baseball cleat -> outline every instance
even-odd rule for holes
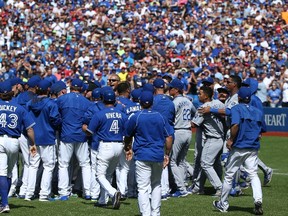
[[[67,196],[61,196],[54,198],[54,200],[66,201],[70,198]]]
[[[16,195],[18,199],[25,199],[25,195]]]
[[[258,202],[255,203],[254,214],[257,215],[263,215],[263,212],[262,203],[258,201]]]
[[[83,199],[87,200],[91,200],[91,196],[87,195],[83,197],[85,198]]]
[[[10,211],[9,205],[5,205],[7,206],[0,206],[0,213],[9,213]]]
[[[264,181],[263,185],[265,186],[271,182],[273,173],[273,169],[269,168],[268,169],[267,171],[264,175]]]
[[[170,196],[172,197],[185,197],[189,195],[188,192],[185,192],[177,191]]]
[[[227,209],[222,206],[220,201],[213,201],[213,204],[214,208],[221,212],[227,212]]]
[[[94,207],[105,208],[109,205],[105,204],[102,204],[97,202],[94,204]]]
[[[113,209],[119,209],[120,207],[121,192],[117,191],[117,193],[116,191],[112,199],[112,203]]]
[[[219,189],[217,189],[215,193],[216,194],[211,195],[214,197],[221,197],[221,190]]]

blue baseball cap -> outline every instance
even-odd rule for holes
[[[36,87],[36,85],[37,87],[40,81],[41,81],[41,77],[37,75],[32,76],[29,80],[28,79],[27,85],[32,88]]]
[[[7,93],[12,91],[12,86],[10,81],[6,80],[6,81],[0,83],[0,93]]]
[[[100,89],[100,93],[102,97],[106,91],[113,91],[113,88],[110,86],[104,86]]]
[[[132,99],[137,99],[138,101],[140,97],[143,90],[142,88],[140,88],[132,90],[131,95]]]
[[[180,90],[183,90],[184,86],[184,84],[180,81],[182,80],[180,80],[176,78],[177,79],[174,79],[167,85],[171,88],[176,88]]]
[[[58,94],[61,90],[66,89],[66,84],[62,81],[58,81],[52,85],[50,89],[50,92],[53,94]]]
[[[150,83],[146,83],[143,87],[143,91],[147,91],[154,92],[154,86]]]
[[[45,90],[43,91],[49,90],[47,89],[51,86],[51,82],[48,82],[50,81],[43,79],[45,80],[41,80],[38,84],[38,89],[41,90]]]
[[[20,77],[17,77],[10,79],[10,82],[12,86],[16,85],[17,84],[23,84],[21,85],[25,84],[22,79],[18,78]]]
[[[203,82],[201,83],[204,83],[213,84],[214,82],[213,78],[209,77],[207,77],[201,81]]]
[[[75,79],[73,79],[71,83],[71,86],[78,87],[82,87],[83,85],[83,81],[77,78]]]
[[[153,103],[153,98],[154,100],[153,93],[150,91],[143,91],[141,94],[139,100],[140,98],[140,104],[145,104],[149,105],[148,104],[152,105]]]
[[[114,102],[116,100],[116,96],[114,91],[112,90],[108,90],[104,92],[103,96],[103,100],[106,102]]]
[[[165,83],[163,79],[159,78],[158,78],[154,80],[153,85],[155,88],[164,88],[165,87]]]
[[[93,90],[92,93],[92,97],[95,99],[99,99],[101,96],[101,88],[97,88]]]
[[[241,87],[238,92],[238,97],[240,97],[242,99],[250,100],[251,96],[251,92],[250,88],[246,87]]]

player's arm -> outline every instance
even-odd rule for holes
[[[169,156],[172,148],[173,138],[172,136],[168,136],[167,138],[166,136],[165,149],[165,153],[164,157],[163,168],[165,168],[169,163]]]
[[[208,106],[207,107],[203,107],[198,109],[198,112],[202,114],[207,114],[211,113],[216,114],[224,115],[228,116],[231,115],[230,109],[226,108],[227,109],[218,109],[212,108]]]
[[[240,115],[237,108],[239,106],[235,105],[231,110],[231,117],[232,117],[230,131],[231,134],[229,139],[227,141],[226,145],[229,150],[231,150],[233,145],[233,143],[237,136],[239,130],[239,126],[241,119]]]
[[[27,133],[30,143],[29,142],[30,148],[30,153],[33,158],[36,154],[37,152],[37,149],[35,143],[34,133],[34,129],[31,127],[27,129]]]
[[[126,153],[126,160],[129,161],[132,159],[133,152],[132,151],[132,137],[126,136],[125,135],[124,142],[124,149]]]

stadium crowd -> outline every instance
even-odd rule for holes
[[[53,83],[61,79],[68,84],[72,78],[79,78],[92,81],[97,80],[103,85],[107,85],[108,75],[117,73],[122,81],[128,80],[135,87],[140,86],[158,76],[172,78],[179,78],[184,84],[185,93],[194,99],[194,105],[198,106],[197,90],[201,84],[201,80],[209,76],[216,82],[215,89],[225,84],[230,75],[239,75],[243,80],[249,77],[257,79],[259,83],[257,94],[265,106],[278,107],[287,106],[288,100],[287,42],[288,37],[287,16],[288,10],[286,0],[253,0],[249,1],[239,0],[228,1],[216,0],[212,1],[194,0],[153,0],[128,1],[118,0],[102,1],[64,0],[60,1],[32,0],[23,1],[19,0],[8,0],[0,10],[0,79],[5,80],[15,77],[19,77],[24,81],[37,74]]]

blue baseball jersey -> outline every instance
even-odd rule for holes
[[[22,132],[22,129],[25,128],[26,130],[32,127],[35,123],[32,117],[28,112],[26,109],[25,109],[20,105],[14,102],[4,101],[0,100],[0,135],[6,135],[16,137],[20,137]]]
[[[264,122],[264,118],[263,114],[260,110],[255,107],[245,104],[237,104],[231,108],[231,125],[237,124],[239,126],[239,130],[237,136],[233,142],[234,142],[233,147],[239,148],[243,148],[258,149],[260,148],[259,136],[263,129]]]
[[[175,107],[173,102],[169,96],[163,94],[159,94],[154,96],[153,107],[152,105],[152,110],[159,112],[163,116],[168,119],[169,124],[172,126],[174,126],[175,116]]]
[[[82,127],[84,116],[85,113],[92,104],[90,101],[80,94],[79,93],[71,92],[72,93],[65,94],[61,96],[57,99],[57,103],[59,110],[60,113],[62,117],[62,128],[60,138],[60,140],[67,143],[80,142],[85,142],[87,139],[86,134],[82,131]]]
[[[61,125],[62,121],[61,116],[58,110],[58,107],[55,101],[47,97],[38,97],[33,99],[27,103],[27,108],[29,112],[33,117],[36,123],[34,127],[35,135],[35,141],[36,145],[53,145],[55,144],[56,136],[56,129]]]
[[[258,96],[254,95],[252,95],[251,98],[249,105],[252,106],[253,106],[260,110],[263,114],[264,116],[264,111],[263,107],[262,102]],[[263,128],[263,132],[266,132],[267,130],[266,123],[264,122]]]
[[[25,92],[21,92],[15,99],[16,102],[26,108],[26,104],[32,99],[38,96],[34,93],[30,91],[23,91]]]
[[[142,110],[140,103],[136,102],[131,101],[133,102],[124,108],[126,113],[128,116],[132,114]]]
[[[99,141],[110,142],[122,142],[123,138],[124,125],[127,119],[126,114],[118,109],[114,107],[106,107],[106,108],[96,113],[95,114],[91,120],[88,126],[88,131],[93,134],[96,133]]]
[[[155,162],[163,162],[164,158],[164,147],[165,141],[168,136],[173,135],[174,131],[173,127],[169,124],[167,118],[165,118],[158,112],[150,110],[145,109],[141,111],[134,114],[130,116],[128,121],[125,127],[125,136],[131,137],[134,136],[133,150],[134,154],[134,158],[135,160]]]

